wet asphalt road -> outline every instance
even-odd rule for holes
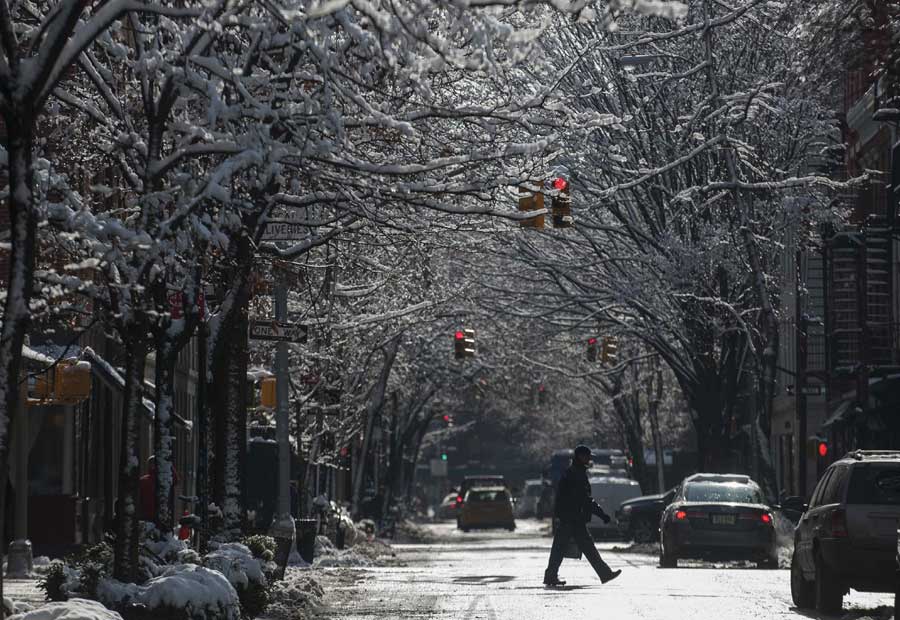
[[[361,570],[355,583],[330,591],[327,617],[348,620],[398,619],[481,620],[536,620],[598,618],[621,620],[745,620],[819,617],[793,609],[790,597],[789,570],[762,570],[737,564],[692,562],[682,569],[659,569],[657,556],[611,551],[624,543],[598,543],[602,556],[614,568],[623,568],[623,575],[611,584],[601,585],[586,561],[565,560],[560,573],[569,582],[565,588],[545,589],[541,582],[552,540],[542,531],[547,525],[532,521],[521,521],[516,533],[502,532],[459,533],[451,522],[427,526],[440,540],[434,544],[397,545],[398,565]],[[864,618],[891,619],[892,595],[853,593],[845,598],[844,612],[835,618],[854,620]]]

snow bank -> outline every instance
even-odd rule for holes
[[[123,620],[117,612],[111,611],[98,602],[84,599],[71,599],[70,601],[50,603],[38,609],[11,616],[9,620]]]
[[[3,599],[3,606],[7,615],[21,614],[33,610],[32,606],[25,603],[13,601],[9,598],[5,597]]]
[[[110,579],[102,579],[98,587],[98,597],[107,604],[116,607],[129,603],[138,603],[146,605],[149,609],[166,608],[184,609],[194,618],[212,618],[230,620],[239,620],[240,616],[239,600],[236,590],[221,572],[190,564],[169,566],[161,575],[150,580],[144,585],[127,584]]]
[[[779,568],[786,569],[790,568],[794,547],[794,536],[795,524],[788,519],[781,513],[777,511],[774,514],[776,534],[776,538],[778,561]]]
[[[222,573],[235,588],[249,586],[251,582],[266,586],[266,580],[263,562],[253,556],[249,548],[241,543],[226,543],[218,546],[216,550],[208,553],[204,560],[204,566]]]
[[[298,568],[288,567],[283,580],[274,584],[270,593],[270,602],[266,612],[257,620],[296,620],[305,616],[305,611],[318,609],[324,592],[321,586],[309,572]]]
[[[626,546],[616,546],[612,548],[612,552],[619,553],[637,554],[648,555],[657,555],[659,552],[659,547],[658,543],[633,543]]]
[[[368,541],[360,543],[351,548],[342,551],[335,549],[326,538],[321,547],[323,554],[319,555],[319,547],[317,539],[317,554],[312,566],[316,568],[351,567],[364,567],[373,566],[381,557],[394,555],[389,546],[381,541]]]

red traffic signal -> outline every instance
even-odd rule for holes
[[[455,333],[455,340],[463,340],[465,337],[465,333],[461,330],[457,330]]]
[[[598,339],[595,337],[590,337],[587,342],[587,360],[590,362],[596,362],[598,355]]]
[[[554,190],[563,191],[567,189],[568,183],[566,179],[561,177],[559,177],[552,180],[551,185]]]
[[[475,331],[472,329],[459,329],[454,332],[454,355],[456,359],[462,359],[475,356]]]
[[[442,418],[445,423],[449,423],[451,420],[451,419],[450,415],[446,414],[442,416]]]
[[[817,449],[818,455],[823,458],[827,456],[828,452],[828,446],[826,442],[819,442]]]

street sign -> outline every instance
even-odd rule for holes
[[[818,396],[823,394],[823,386],[817,385],[812,386],[805,386],[801,388],[801,394],[808,396]]]
[[[430,468],[432,477],[447,477],[448,474],[447,461],[439,459],[430,459]]]
[[[304,238],[308,235],[307,226],[301,223],[280,221],[278,222],[267,222],[261,240],[265,242],[290,241],[296,241]]]
[[[272,321],[250,320],[250,338],[255,340],[284,341],[299,343],[306,343],[308,330],[307,325],[299,324],[285,324]]]

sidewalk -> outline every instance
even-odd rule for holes
[[[25,603],[33,607],[41,606],[47,602],[44,596],[44,592],[38,588],[38,583],[39,577],[23,578],[11,578],[5,577],[3,583],[3,596],[19,603]]]

